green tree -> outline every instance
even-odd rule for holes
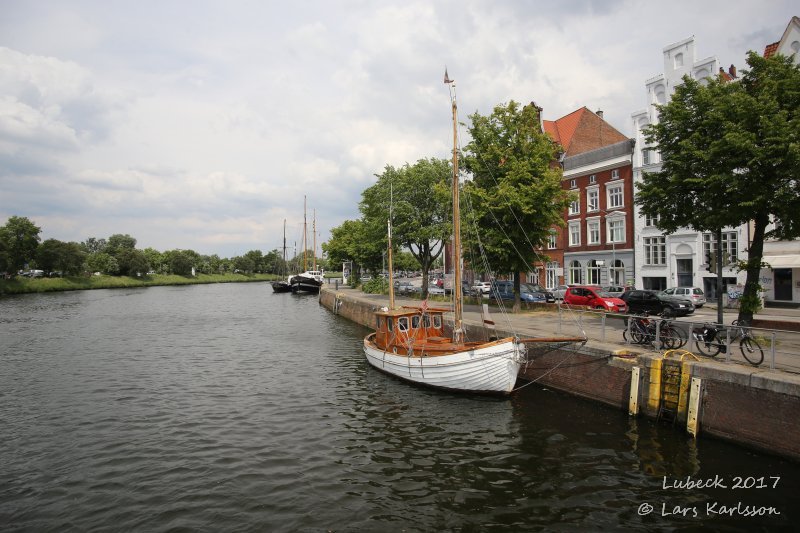
[[[164,273],[167,271],[167,267],[164,254],[153,248],[149,247],[142,251],[152,271],[159,273]]]
[[[354,272],[358,272],[361,267],[377,269],[380,265],[380,245],[369,241],[366,235],[365,221],[360,220],[346,220],[339,226],[331,229],[331,238],[321,246],[327,256],[329,264],[340,264],[351,261],[354,263]]]
[[[64,243],[62,241],[55,239],[47,239],[38,246],[36,257],[38,266],[46,272],[50,272],[55,270],[62,254]]]
[[[387,224],[391,209],[392,223],[392,237],[394,253],[402,247],[408,250],[417,259],[423,274],[423,296],[428,294],[428,274],[434,262],[442,253],[444,245],[452,230],[449,185],[452,174],[450,163],[446,160],[432,158],[419,160],[413,165],[406,164],[398,169],[388,164],[378,178],[377,183],[363,192],[359,208],[363,215],[365,235],[369,242],[376,244],[371,261],[383,263],[383,254],[387,250],[388,238]]]
[[[115,234],[110,236],[103,251],[117,258],[119,254],[122,250],[131,250],[135,249],[136,243],[136,239],[127,234]]]
[[[17,271],[25,267],[25,264],[35,259],[40,240],[39,234],[42,230],[26,217],[12,216],[0,230],[0,238],[3,242],[3,247],[5,251],[7,266],[9,270]]]
[[[515,310],[520,306],[520,272],[528,272],[532,263],[542,259],[535,250],[544,248],[552,226],[563,226],[563,214],[572,196],[561,188],[561,170],[552,164],[556,159],[556,147],[551,140],[541,129],[539,110],[534,104],[524,106],[512,101],[495,107],[491,115],[483,116],[477,113],[470,115],[471,124],[469,130],[472,140],[466,147],[464,160],[466,168],[472,175],[472,180],[465,183],[462,207],[462,218],[464,222],[463,241],[467,259],[474,270],[481,272],[491,268],[496,272],[514,272]]]
[[[107,243],[105,239],[98,239],[94,237],[88,237],[81,245],[86,252],[89,253],[104,252]]]
[[[197,263],[199,255],[191,250],[170,250],[163,253],[164,254],[165,263],[168,271],[176,275],[187,276],[191,275],[192,269]]]
[[[264,258],[263,253],[259,250],[252,250],[245,253],[244,257],[248,259],[252,262],[252,268],[248,271],[253,272],[263,272],[263,268]]]
[[[140,274],[145,274],[151,269],[146,255],[142,251],[129,248],[118,248],[116,257],[119,267],[119,275],[136,276]]]
[[[87,254],[83,249],[82,245],[74,242],[64,242],[54,239],[48,239],[41,243],[37,250],[37,265],[42,269],[48,272],[59,271],[64,274],[73,275],[80,273]]]
[[[117,275],[119,272],[119,266],[116,259],[112,256],[104,252],[97,252],[86,255],[86,263],[87,267],[90,272],[98,272],[109,275]]]
[[[746,59],[750,69],[744,71],[740,82],[727,82],[720,78],[701,82],[685,77],[669,103],[659,107],[659,123],[649,127],[645,134],[649,143],[657,143],[663,162],[661,172],[645,175],[638,187],[637,202],[646,216],[661,216],[657,226],[668,234],[683,227],[718,233],[723,228],[752,223],[752,231],[745,268],[747,274],[744,294],[741,300],[739,320],[748,324],[759,307],[759,280],[765,237],[792,239],[800,236],[800,69],[791,59],[778,55],[766,59],[751,51]],[[777,222],[775,229],[768,232],[767,228],[771,221]],[[676,209],[675,198],[680,198],[680,208]]]

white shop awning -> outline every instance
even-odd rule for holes
[[[763,256],[762,261],[769,264],[773,268],[800,268],[800,255],[776,255],[774,256]]]

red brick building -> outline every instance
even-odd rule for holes
[[[550,259],[535,266],[537,271],[528,275],[549,288],[565,284],[625,285],[633,278],[634,266],[633,184],[631,158],[635,141],[627,138],[603,119],[602,112],[594,113],[583,107],[555,121],[543,121],[543,129],[561,148],[562,153],[559,162],[563,170],[562,189],[575,192],[575,200],[564,215],[565,227],[554,228],[546,250],[541,250]]]

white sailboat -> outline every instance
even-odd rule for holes
[[[527,361],[527,344],[536,342],[562,345],[575,342],[585,342],[585,338],[522,339],[510,337],[489,341],[470,342],[465,340],[463,321],[463,298],[460,290],[454,290],[453,323],[452,336],[445,336],[445,314],[451,310],[443,308],[430,308],[424,303],[418,307],[394,308],[393,284],[390,277],[390,300],[388,308],[378,309],[375,313],[375,331],[365,338],[363,348],[368,363],[379,370],[415,383],[443,389],[466,392],[507,394],[513,391],[521,365]],[[451,86],[453,125],[453,175],[452,179],[454,287],[461,287],[461,253],[459,195],[459,178],[457,152],[457,107],[454,93]],[[389,225],[389,274],[393,272],[391,254],[391,219]],[[445,72],[445,83],[452,84]]]

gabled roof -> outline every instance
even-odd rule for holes
[[[543,121],[544,131],[556,142],[560,144],[566,156],[571,156],[627,140],[625,136],[609,124],[599,115],[584,107],[554,121]]]
[[[766,47],[763,54],[764,58],[768,58],[775,54],[779,46],[780,42],[776,42],[766,46]]]

